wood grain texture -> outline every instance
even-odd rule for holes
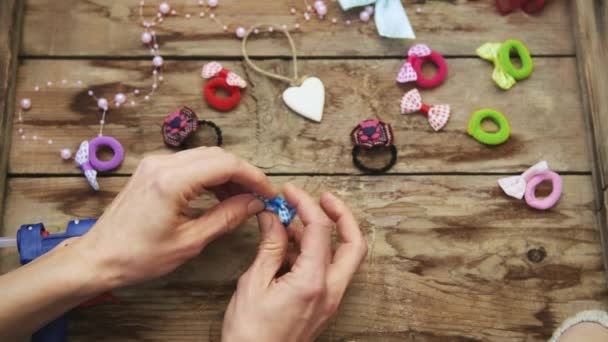
[[[536,58],[536,71],[530,79],[519,83],[508,93],[499,90],[490,79],[492,66],[481,59],[449,59],[450,76],[444,87],[422,93],[424,101],[431,104],[447,103],[452,106],[453,114],[445,130],[434,134],[423,114],[401,115],[399,108],[400,97],[413,86],[400,86],[393,82],[400,60],[318,60],[300,62],[303,73],[321,76],[326,86],[326,107],[323,123],[317,124],[306,120],[289,111],[280,98],[285,85],[243,69],[241,62],[226,62],[225,66],[248,78],[250,83],[237,109],[228,113],[219,113],[208,108],[202,97],[203,80],[198,76],[203,61],[171,61],[166,63],[165,81],[151,103],[134,108],[125,107],[109,111],[105,133],[121,140],[126,150],[126,159],[117,174],[130,174],[145,154],[172,152],[164,146],[159,132],[162,119],[181,105],[190,106],[203,118],[216,122],[224,132],[224,147],[271,173],[357,173],[350,158],[350,131],[360,120],[377,117],[393,124],[399,155],[398,163],[390,172],[519,172],[542,159],[547,159],[555,170],[573,172],[590,172],[584,121],[576,79],[576,65],[573,58]],[[72,80],[81,79],[93,89],[97,95],[112,98],[116,92],[131,90],[149,82],[148,62],[94,60],[90,61],[53,61],[27,60],[19,70],[18,95],[34,98],[33,109],[25,115],[26,136],[39,135],[40,141],[22,140],[14,133],[9,172],[17,174],[79,174],[73,163],[62,163],[58,156],[59,148],[66,147],[76,149],[80,141],[97,135],[99,117],[94,102],[86,94],[87,88],[50,89],[34,93],[33,86],[64,77]],[[511,122],[513,134],[507,144],[492,148],[479,144],[466,134],[466,125],[472,112],[483,107],[495,108],[505,113]],[[280,73],[289,73],[289,62],[270,59],[259,63]],[[193,144],[212,143],[209,132],[205,130]],[[53,146],[46,143],[47,136],[54,140]]]
[[[578,67],[580,84],[584,109],[591,119],[591,124],[596,161],[599,167],[600,185],[603,190],[607,189],[608,171],[608,143],[606,139],[608,132],[608,80],[605,76],[608,72],[608,67],[604,64],[608,57],[608,2],[603,0],[595,1],[575,0],[573,4],[574,32],[576,38]]]
[[[3,213],[6,178],[8,170],[8,161],[10,152],[11,140],[12,123],[14,100],[18,50],[20,40],[23,6],[21,1],[13,0],[0,1],[0,216]]]
[[[429,0],[422,4],[404,2],[419,41],[428,43],[436,50],[449,55],[472,55],[478,46],[488,41],[517,38],[526,42],[533,54],[558,55],[574,55],[574,44],[571,32],[569,0],[552,0],[540,16],[529,16],[521,11],[503,17],[496,12],[494,2],[489,0]],[[141,28],[137,0],[118,1],[110,0],[78,1],[30,0],[27,6],[23,51],[25,55],[57,56],[147,56],[148,52],[140,42]],[[177,0],[170,3],[181,13],[192,12],[192,19],[181,17],[168,19],[157,29],[163,54],[186,56],[240,56],[240,42],[233,36],[236,25],[248,26],[259,23],[294,25],[296,18],[289,14],[289,1],[262,0],[254,1],[223,0],[217,11],[218,17],[230,26],[229,32],[224,32],[207,18],[198,18],[199,9],[195,0]],[[366,25],[358,23],[358,9],[345,13],[340,10],[336,1],[327,1],[330,5],[330,17],[354,20],[351,26],[333,25],[327,20],[320,22],[315,19],[303,26],[301,33],[294,34],[300,56],[403,56],[411,41],[401,40],[379,39],[373,21]],[[261,56],[283,56],[290,52],[282,39],[265,39],[251,44],[251,54]],[[146,15],[155,15],[159,1],[146,1]],[[302,8],[302,1],[294,0],[298,8]],[[421,8],[422,13],[416,14],[416,8]]]
[[[597,200],[599,210],[598,215],[602,245],[604,249],[604,263],[608,266],[608,222],[606,218],[606,201],[608,185],[608,104],[608,81],[605,76],[608,71],[605,62],[608,57],[608,2],[603,0],[591,1],[578,0],[573,2],[574,34],[576,42],[579,77],[583,107],[586,113],[589,135],[588,141],[592,147],[591,152],[593,159],[593,172],[595,179]]]
[[[564,194],[558,205],[550,211],[540,212],[528,208],[525,204],[502,195],[493,176],[405,176],[371,177],[316,176],[312,177],[272,177],[276,184],[293,181],[316,195],[325,190],[334,191],[352,205],[370,246],[368,259],[356,277],[337,316],[322,337],[321,341],[544,341],[562,320],[580,310],[592,308],[606,308],[607,300],[598,234],[595,222],[593,191],[590,176],[564,176]],[[236,278],[248,267],[255,252],[258,237],[255,223],[250,221],[235,233],[214,243],[199,256],[169,276],[146,285],[118,291],[124,302],[121,306],[103,306],[71,313],[70,341],[218,341],[223,312],[235,287]],[[60,230],[71,217],[97,217],[127,181],[122,177],[107,179],[100,194],[92,195],[79,177],[61,178],[15,178],[10,181],[7,212],[1,235],[13,235],[21,223],[43,220],[52,231]],[[7,271],[17,265],[17,253],[2,251],[2,270]],[[197,207],[206,207],[213,201],[202,199],[193,204]],[[534,252],[542,257],[533,259]]]

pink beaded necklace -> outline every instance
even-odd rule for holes
[[[142,25],[145,30],[141,35],[141,39],[143,43],[151,46],[152,50],[159,48],[155,42],[156,34],[152,28],[163,23],[166,17],[183,15],[184,18],[189,19],[195,16],[194,14],[187,12],[183,14],[178,13],[168,2],[161,2],[155,17],[151,20],[145,20],[143,16],[145,0],[139,0],[139,12]],[[327,6],[323,0],[316,0],[311,6],[308,0],[303,0],[303,9],[299,10],[295,4],[294,0],[289,0],[290,8],[290,14],[296,17],[296,21],[293,25],[293,30],[299,30],[304,22],[309,22],[315,15],[319,20],[323,20],[327,18],[329,11]],[[233,31],[237,39],[242,39],[245,35],[247,31],[243,25],[226,23],[220,20],[216,10],[219,5],[219,0],[198,0],[197,3],[200,10],[197,16],[202,19],[209,18],[225,32]],[[368,23],[374,12],[373,6],[367,6],[359,13],[359,20],[364,23]],[[330,18],[331,24],[338,24],[339,20],[335,17]],[[347,26],[352,25],[352,20],[346,19],[343,23]],[[284,30],[289,30],[286,24],[276,25]],[[254,35],[260,32],[258,30],[253,30]]]

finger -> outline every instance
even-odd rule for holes
[[[291,224],[287,230],[288,236],[290,241],[292,241],[299,247],[301,243],[303,232],[302,228],[293,224]]]
[[[219,236],[232,230],[248,218],[258,213],[264,209],[264,203],[250,194],[242,194],[227,199],[219,203],[210,209],[204,214],[196,219],[189,222],[185,228],[185,235],[187,239],[194,239],[191,241],[196,241],[203,247]]]
[[[307,192],[291,184],[286,184],[284,191],[287,201],[296,208],[298,215],[304,226],[300,245],[301,253],[297,263],[302,262],[303,268],[309,271],[316,270],[324,273],[331,256],[330,235],[333,223],[321,208]]]
[[[284,227],[277,217],[271,213],[267,212],[261,212],[258,216],[258,221],[260,232],[260,242],[255,260],[249,270],[251,279],[253,281],[265,288],[272,282],[283,263],[287,252],[288,242],[287,234]]]
[[[329,193],[324,193],[321,197],[321,205],[327,214],[336,224],[339,237],[341,242],[337,249],[329,272],[328,279],[330,285],[337,286],[338,291],[343,293],[350,283],[354,275],[367,255],[367,244],[352,212],[344,202],[336,197]]]
[[[193,195],[199,195],[204,188],[213,187],[230,182],[241,185],[248,190],[259,194],[268,198],[272,198],[276,196],[277,192],[272,185],[268,177],[258,168],[229,153],[226,152],[219,148],[204,148],[185,151],[177,159],[186,161],[178,163],[175,180],[175,184],[176,190]]]

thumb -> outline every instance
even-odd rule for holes
[[[204,246],[221,235],[231,231],[248,218],[264,209],[264,203],[250,194],[242,194],[234,196],[222,201],[210,209],[198,218],[191,222],[192,233],[196,235],[197,240]]]
[[[277,216],[268,212],[263,212],[258,215],[258,220],[260,232],[260,242],[257,255],[249,271],[252,280],[266,287],[272,282],[283,263],[287,252],[288,242],[288,237],[285,228],[279,220]]]

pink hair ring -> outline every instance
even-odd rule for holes
[[[93,139],[89,142],[89,155],[90,163],[96,170],[101,171],[107,171],[112,170],[116,168],[122,163],[124,156],[124,150],[122,146],[119,141],[114,138],[107,136],[100,136]],[[113,157],[108,161],[102,161],[97,158],[97,153],[98,149],[103,146],[110,148],[113,152]]]
[[[437,86],[444,82],[447,76],[448,69],[447,64],[444,59],[438,52],[432,51],[430,55],[422,57],[415,58],[412,64],[412,66],[417,75],[417,79],[416,81],[417,85],[423,88],[432,88]],[[437,73],[431,78],[424,78],[424,75],[422,73],[422,68],[423,64],[428,61],[431,61],[437,68]]]
[[[553,207],[557,203],[561,196],[563,184],[562,183],[562,178],[556,173],[552,171],[547,171],[534,175],[528,182],[526,186],[525,197],[526,202],[530,207],[541,210],[546,210]],[[538,199],[535,193],[537,186],[545,180],[550,180],[552,184],[552,191],[550,195],[543,199]]]

